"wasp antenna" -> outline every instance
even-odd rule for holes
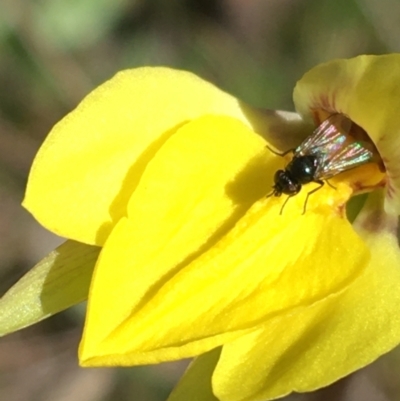
[[[274,150],[269,146],[268,145],[266,146],[268,150],[272,153],[281,157],[283,157],[290,153],[294,151],[294,149],[290,149],[282,153],[278,152]]]
[[[268,198],[272,196],[276,193],[276,191],[274,188],[270,193],[266,195],[266,198]]]

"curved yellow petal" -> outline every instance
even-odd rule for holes
[[[156,68],[146,67],[121,72],[87,96],[78,107],[55,126],[41,148],[34,162],[29,178],[24,205],[38,220],[41,224],[59,235],[86,243],[102,245],[115,223],[126,213],[126,204],[134,190],[146,165],[166,140],[183,124],[204,114],[221,114],[235,117],[248,125],[262,126],[263,115],[259,120],[252,111],[239,103],[236,99],[190,73],[166,68]]]
[[[385,165],[388,174],[386,212],[400,214],[400,136],[398,136],[400,99],[400,53],[379,56],[365,55],[346,60],[336,60],[318,66],[308,71],[297,84],[294,91],[294,100],[296,108],[300,113],[308,118],[316,112],[321,111],[331,114],[338,112],[347,115],[350,119],[363,128],[375,144]]]
[[[370,248],[372,253],[370,262],[360,277],[349,286],[345,292],[326,299],[310,307],[297,310],[283,318],[275,319],[252,333],[224,346],[221,356],[213,377],[213,388],[218,399],[234,401],[268,400],[283,396],[293,391],[298,392],[311,391],[327,385],[352,372],[368,364],[400,343],[400,317],[398,311],[400,299],[400,253],[394,229],[398,223],[391,217],[380,213],[369,203],[356,222],[357,229]]]
[[[96,247],[86,245],[71,241],[67,241],[53,251],[33,268],[12,287],[7,292],[0,300],[0,336],[24,328],[72,306],[86,299],[92,274],[100,249]]]
[[[308,304],[346,287],[359,273],[368,259],[368,252],[347,221],[331,212],[329,207],[311,210],[305,215],[301,214],[306,194],[293,199],[283,215],[279,214],[282,202],[270,198],[257,203],[231,228],[255,197],[251,192],[253,176],[242,174],[246,164],[260,152],[260,144],[245,126],[227,118],[208,117],[196,120],[182,127],[164,146],[149,165],[149,176],[145,175],[129,204],[129,219],[121,220],[110,236],[101,254],[92,285],[86,325],[80,352],[80,362],[85,365],[126,365],[157,362],[168,359],[177,359],[205,352],[239,335],[238,330],[246,330],[266,318],[294,307]],[[179,154],[186,158],[184,174],[172,162]],[[241,199],[242,205],[239,215],[233,215],[235,204]],[[221,142],[215,140],[211,129],[218,129]],[[264,170],[270,181],[274,170]],[[329,255],[326,250],[334,243],[335,247]],[[196,151],[199,146],[203,149],[200,154]],[[343,257],[348,261],[341,267]],[[165,168],[165,175],[157,174]],[[154,174],[150,169],[154,163]]]
[[[271,177],[269,152],[265,152],[265,142],[242,123],[229,117],[217,116],[204,116],[185,125],[166,142],[147,167],[139,184],[129,203],[129,219],[122,219],[113,231],[100,257],[92,287],[88,311],[88,319],[83,343],[96,343],[92,336],[100,337],[120,323],[134,305],[145,301],[149,296],[149,288],[166,280],[173,270],[177,270],[199,254],[212,246],[235,222],[255,200],[263,197],[270,187]],[[101,314],[102,330],[95,329]]]
[[[129,365],[158,362],[197,355],[238,337],[238,330],[246,330],[268,318],[301,305],[307,305],[344,289],[364,266],[367,252],[363,245],[341,219],[325,219],[318,214],[306,219],[299,219],[278,230],[270,214],[264,214],[259,211],[247,214],[242,226],[232,232],[215,247],[187,266],[176,272],[172,271],[146,288],[147,292],[139,301],[132,295],[142,282],[140,277],[146,268],[139,269],[131,262],[126,263],[128,269],[138,271],[138,276],[130,279],[136,283],[131,284],[126,275],[124,281],[109,277],[113,274],[111,268],[100,264],[95,278],[80,356],[81,363],[86,366],[107,365]],[[315,232],[306,231],[307,227],[317,227],[321,225],[325,232],[319,233],[317,244]],[[331,243],[337,244],[330,254],[326,252]],[[290,255],[281,245],[290,243]],[[109,293],[104,297],[106,285]],[[126,233],[123,239],[129,244]],[[343,258],[347,264],[342,265]],[[109,307],[109,313],[104,312]]]
[[[167,401],[218,401],[218,400],[213,393],[211,385],[211,378],[216,365],[218,361],[221,349],[217,348],[196,358],[190,365],[182,378],[169,396]]]

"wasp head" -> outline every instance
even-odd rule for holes
[[[290,196],[296,195],[301,189],[301,184],[294,178],[292,176],[289,171],[285,170],[278,170],[275,174],[274,178],[273,195],[276,196],[281,196],[282,194],[286,194]]]

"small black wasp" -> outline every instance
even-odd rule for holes
[[[279,170],[275,172],[273,190],[268,196],[280,196],[284,194],[289,195],[281,208],[280,215],[290,197],[299,193],[303,185],[312,182],[320,185],[308,193],[304,204],[303,215],[305,212],[309,196],[318,190],[324,185],[324,181],[340,173],[374,161],[377,152],[373,144],[368,139],[364,131],[342,114],[334,114],[329,117],[318,126],[311,135],[304,140],[297,148],[289,150],[283,153],[279,153],[269,148],[273,153],[283,157],[289,153],[293,152],[293,157],[284,170]],[[351,134],[358,134],[358,138]],[[327,181],[328,185],[332,185]]]

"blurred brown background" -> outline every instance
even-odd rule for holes
[[[192,71],[251,104],[271,108],[292,109],[291,93],[296,80],[312,66],[332,58],[353,56],[364,53],[383,53],[400,51],[400,1],[395,0],[93,0],[0,0],[0,290],[2,294],[37,261],[61,242],[38,225],[20,206],[29,169],[35,153],[52,125],[75,106],[93,88],[122,69],[145,65],[165,65]],[[0,401],[106,401],[110,400],[163,401],[184,368],[184,363],[128,369],[80,369],[77,365],[76,351],[82,327],[84,307],[80,306],[52,318],[38,325],[0,340]],[[296,400],[326,400],[371,401],[400,400],[400,371],[396,352],[367,369],[324,391],[312,395],[291,397]]]

